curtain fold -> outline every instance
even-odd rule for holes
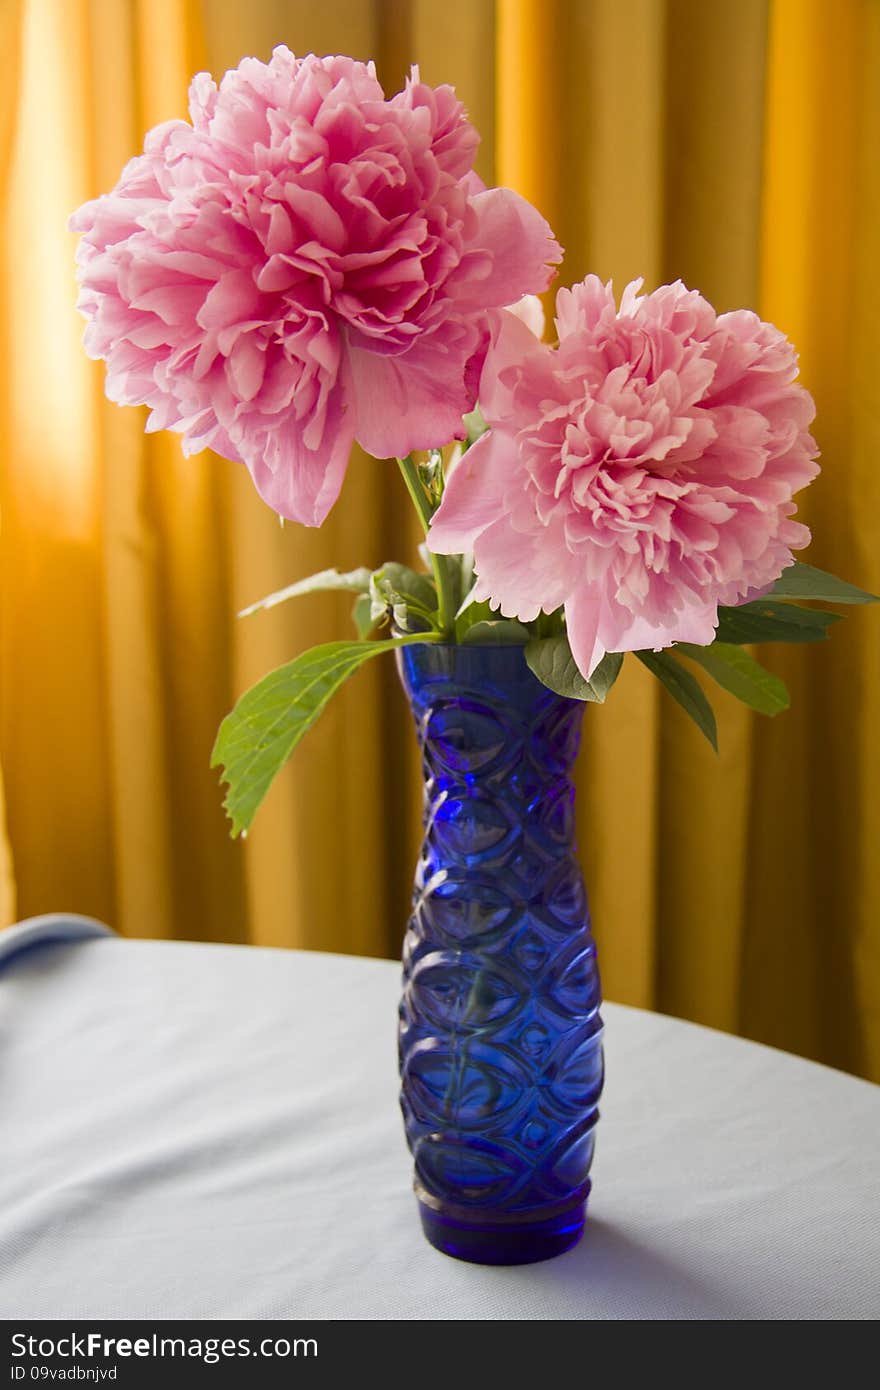
[[[0,9],[0,49],[7,56],[6,79],[0,91],[0,183],[4,188],[8,185],[10,163],[18,117],[22,16],[22,3],[18,0],[8,0]],[[17,903],[14,868],[6,821],[6,801],[2,768],[0,763],[0,928],[11,924],[17,917]],[[9,419],[13,399],[6,379],[0,381],[0,418]],[[0,326],[9,323],[9,306],[5,277],[0,277]],[[4,520],[0,495],[0,578],[3,572]]]
[[[3,454],[0,477],[0,919],[60,908],[96,914],[130,935],[238,941],[384,955],[398,952],[418,837],[418,778],[409,718],[391,662],[368,665],[336,699],[275,785],[246,843],[229,841],[209,757],[217,723],[241,690],[306,646],[348,633],[349,602],[321,594],[239,621],[235,613],[264,593],[318,569],[414,557],[418,538],[392,464],[354,456],[341,500],[320,532],[277,523],[240,467],[207,455],[184,461],[175,436],[144,436],[142,411],[120,410],[103,399],[103,367],[85,361],[75,309],[69,211],[111,185],[151,124],[185,113],[188,78],[202,66],[218,75],[249,52],[265,59],[274,45],[375,59],[383,83],[396,90],[413,61],[430,83],[454,82],[484,137],[477,163],[483,178],[512,185],[542,208],[566,249],[565,282],[593,271],[622,285],[642,275],[648,287],[680,275],[723,309],[753,305],[793,336],[818,405],[824,472],[805,502],[817,563],[880,590],[876,258],[880,201],[875,161],[880,131],[880,6],[867,0],[535,0],[250,0],[6,0],[0,19],[9,64],[0,98],[4,233],[0,261]],[[880,1078],[880,797],[880,614],[855,610],[827,646],[762,654],[792,685],[793,711],[765,722],[717,694],[721,751],[717,759],[638,663],[629,661],[607,707],[588,709],[577,779],[580,835],[608,997],[682,1015]]]

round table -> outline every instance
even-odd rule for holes
[[[395,1036],[399,967],[393,962],[247,947],[123,940],[85,919],[50,918],[0,933],[0,1117],[0,1315],[9,1318],[630,1319],[860,1319],[880,1315],[880,1088],[783,1053],[659,1015],[611,1004],[605,1006],[607,1075],[586,1237],[577,1249],[544,1264],[507,1268],[473,1267],[430,1249],[421,1235],[397,1104]]]

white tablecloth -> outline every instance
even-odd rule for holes
[[[0,1315],[10,1318],[635,1319],[865,1318],[880,1315],[880,1088],[782,1053],[653,1014],[607,1005],[607,1077],[586,1238],[576,1250],[544,1264],[504,1269],[468,1265],[436,1253],[421,1236],[397,1106],[394,1041],[399,969],[392,963],[312,953],[105,938],[40,944],[45,925],[0,941]]]

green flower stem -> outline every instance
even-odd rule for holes
[[[418,514],[423,530],[427,533],[432,514],[430,503],[419,478],[417,467],[411,455],[404,458],[398,458],[397,461],[410,497]]]
[[[456,604],[455,578],[451,568],[454,558],[431,554],[431,563],[436,585],[438,601],[438,621],[442,637],[451,639],[453,635]],[[428,530],[433,510],[418,473],[416,465],[411,455],[397,461],[405,484],[426,535]]]

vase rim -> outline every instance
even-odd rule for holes
[[[412,642],[408,643],[409,647],[424,645],[439,649],[457,649],[475,651],[519,650],[524,652],[527,643],[514,643],[486,642],[482,643],[448,642],[439,642],[428,638],[426,633],[426,640],[421,643]],[[422,634],[409,634],[395,633],[396,636],[413,636]]]

